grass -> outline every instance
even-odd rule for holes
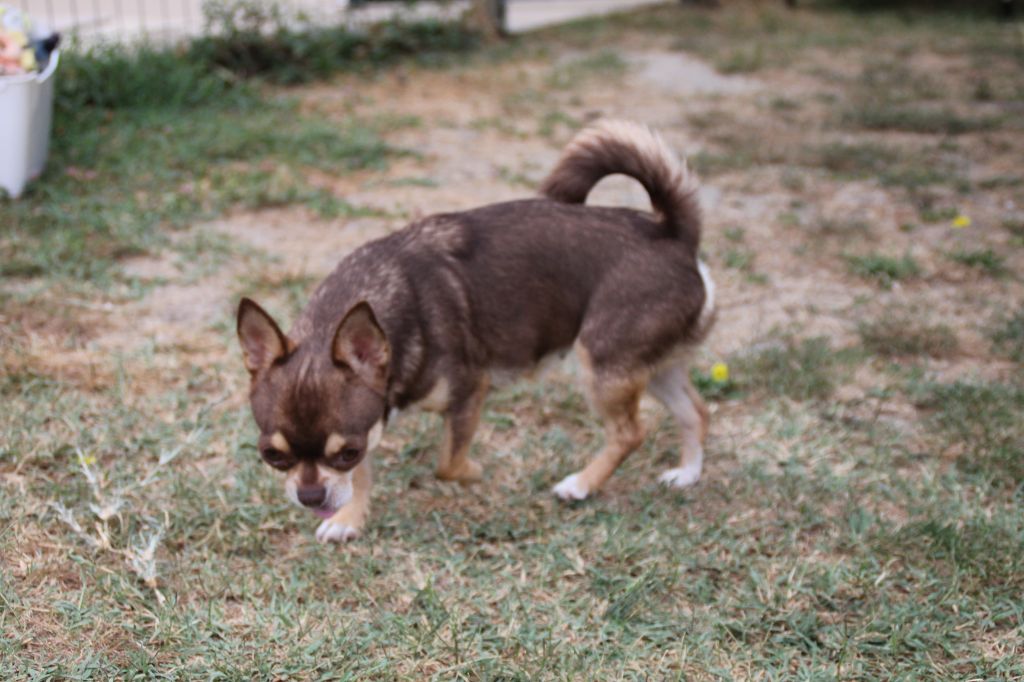
[[[1006,274],[1005,259],[990,248],[969,250],[961,249],[949,253],[948,257],[954,262],[982,271],[991,276],[996,277]]]
[[[813,162],[840,176],[849,177],[861,177],[877,175],[896,162],[899,157],[895,150],[876,143],[863,143],[855,144],[839,142],[832,142],[809,152]]]
[[[899,257],[895,257],[877,253],[863,255],[851,255],[846,258],[852,273],[863,278],[874,281],[880,286],[887,289],[892,287],[893,283],[918,277],[921,273],[921,268],[913,257],[909,253]]]
[[[996,351],[1018,362],[1024,362],[1024,306],[1020,306],[1016,311],[998,319],[988,332]]]
[[[937,134],[958,135],[974,132],[994,130],[1000,127],[1001,119],[990,116],[973,116],[960,114],[949,108],[930,108],[895,105],[885,102],[872,102],[850,108],[844,113],[843,120],[846,125],[874,131],[902,131],[926,134]]]
[[[608,495],[593,503],[565,509],[549,501],[546,488],[577,443],[593,443],[593,425],[574,430],[565,450],[566,430],[583,407],[565,387],[528,385],[494,396],[491,410],[545,393],[554,424],[521,415],[507,454],[494,460],[495,488],[515,515],[495,510],[488,489],[463,492],[429,480],[427,463],[401,454],[436,444],[436,425],[429,419],[408,418],[381,451],[380,503],[367,539],[344,550],[318,547],[303,530],[315,520],[288,507],[252,449],[246,409],[198,410],[178,394],[188,386],[181,380],[129,407],[117,397],[133,383],[78,397],[45,380],[32,386],[3,384],[6,399],[49,398],[24,412],[24,423],[42,426],[9,440],[3,459],[18,458],[25,472],[50,471],[27,482],[33,499],[59,499],[81,530],[75,530],[52,509],[5,505],[1,513],[27,535],[0,538],[7,557],[31,537],[59,543],[72,566],[53,575],[62,560],[53,555],[7,574],[2,585],[8,617],[1,645],[4,676],[146,674],[167,670],[260,678],[326,674],[395,678],[450,675],[531,679],[553,674],[584,677],[598,670],[613,676],[631,661],[646,660],[645,671],[663,676],[725,674],[737,663],[768,673],[801,670],[865,676],[923,668],[1004,676],[1020,669],[1011,653],[967,663],[978,638],[1008,636],[1021,614],[1012,607],[1019,584],[1020,518],[1003,507],[983,516],[971,508],[972,472],[918,482],[884,466],[890,436],[882,426],[841,427],[830,419],[764,409],[758,418],[767,437],[765,456],[746,462],[716,447],[718,474],[697,497],[665,495],[649,481],[670,431],[661,429]],[[970,429],[967,409],[991,398],[963,387],[929,389],[939,423]],[[42,632],[73,633],[75,654],[51,658],[36,649]],[[156,427],[135,414],[162,404],[173,404],[173,423]],[[117,443],[97,438],[89,417],[100,412]],[[805,363],[825,357],[821,344],[794,344]],[[62,442],[71,437],[94,464],[85,465]],[[46,600],[54,607],[30,619],[23,609]],[[118,500],[120,512],[103,520],[93,511]],[[766,378],[777,380],[793,366],[774,361]],[[52,404],[66,416],[60,425],[45,423]],[[907,516],[891,516],[871,500],[905,509]],[[201,369],[202,379],[217,381],[224,368]],[[146,551],[152,537],[160,538],[150,563]],[[148,615],[139,621],[125,620],[124,611]],[[993,425],[1017,428],[998,414]],[[540,451],[562,452],[553,463]],[[847,458],[859,466],[833,468]],[[807,563],[806,553],[828,559]]]
[[[967,181],[958,167],[956,158],[940,149],[918,148],[901,149],[872,142],[864,143],[832,142],[807,152],[808,162],[826,169],[841,179],[855,179],[876,178],[882,187],[896,187],[913,190],[939,185],[947,185],[958,189],[967,185]]]
[[[949,438],[958,458],[958,465],[967,472],[982,474],[990,486],[1018,491],[1024,480],[1024,423],[1019,417],[1024,406],[1024,391],[1019,386],[963,381],[950,384],[940,384],[925,387],[919,401],[920,406],[934,410],[933,421],[942,436]]]
[[[272,36],[260,32],[265,22],[282,20],[257,14],[220,16],[217,37],[200,39],[181,52],[169,49],[100,47],[84,54],[70,53],[62,62],[48,182],[34,186],[24,200],[5,206],[0,223],[7,237],[0,246],[3,276],[28,277],[44,273],[111,286],[117,278],[112,267],[123,258],[157,251],[166,244],[162,225],[179,226],[218,215],[232,208],[256,209],[303,203],[323,217],[358,215],[363,210],[314,185],[306,178],[310,170],[341,171],[381,168],[395,152],[380,137],[395,122],[325,121],[299,111],[298,103],[283,95],[265,95],[239,77],[258,77],[290,83],[300,79],[279,70],[295,68],[311,79],[346,69],[365,69],[413,55],[459,52],[473,47],[470,35],[447,24],[385,24],[345,40],[334,33],[348,29],[296,32],[277,24]],[[321,61],[314,64],[296,57],[307,48]],[[319,41],[336,41],[335,50],[325,57]]]
[[[765,57],[763,49],[758,43],[744,48],[735,49],[726,56],[716,61],[715,66],[720,72],[728,74],[740,74],[756,72],[765,66]]]
[[[817,337],[798,341],[790,337],[785,337],[779,340],[770,340],[759,350],[739,357],[736,361],[735,380],[740,388],[773,395],[781,395],[800,401],[827,398],[835,388],[838,378],[837,374],[845,355],[831,348],[827,338]]]
[[[562,89],[581,87],[586,84],[587,80],[597,78],[620,77],[628,70],[628,64],[617,52],[611,49],[603,50],[571,59],[553,66],[546,80],[546,84],[549,88]]]
[[[910,311],[903,309],[894,309],[887,311],[877,319],[861,322],[858,326],[857,331],[865,348],[873,354],[885,357],[918,356],[928,356],[936,358],[945,358],[953,355],[960,349],[956,334],[948,324],[931,324],[916,318]]]
[[[25,198],[6,207],[2,218],[7,237],[0,246],[3,275],[24,277],[42,274],[108,284],[116,282],[113,266],[126,256],[156,252],[167,244],[162,225],[183,226],[197,219],[210,218],[236,206],[251,209],[303,203],[325,216],[349,214],[353,209],[343,199],[311,186],[304,173],[308,169],[354,170],[380,167],[394,152],[370,124],[352,121],[340,126],[300,115],[295,102],[281,99],[224,106],[210,104],[184,113],[173,109],[127,110],[96,118],[89,129],[80,121],[57,120],[55,134],[63,143],[54,152],[46,182],[32,188]]]
[[[292,65],[248,79],[214,68],[158,75],[178,63],[157,60],[98,92],[74,74],[63,87],[98,100],[59,110],[51,168],[22,201],[0,204],[0,399],[0,679],[355,679],[404,680],[1019,679],[1024,677],[1024,529],[1020,511],[1024,487],[1021,281],[942,277],[861,295],[860,277],[886,286],[916,277],[954,248],[947,224],[899,231],[908,215],[955,206],[976,219],[969,250],[995,252],[1009,273],[1020,269],[1018,215],[1004,215],[1006,233],[987,234],[982,206],[1006,207],[1019,186],[930,180],[928,167],[976,178],[1004,176],[1020,156],[1022,132],[1009,116],[992,135],[966,132],[949,145],[944,127],[914,135],[832,127],[869,81],[916,55],[936,69],[922,86],[888,80],[900,107],[960,110],[982,70],[990,84],[978,118],[1014,111],[1021,55],[1017,30],[977,15],[917,11],[848,12],[822,0],[790,12],[779,3],[732,2],[713,10],[678,3],[520,38],[444,75],[405,63],[386,77],[345,80],[359,94],[337,111],[316,99],[328,89],[284,90]],[[550,487],[598,451],[605,437],[569,367],[491,392],[473,454],[486,465],[487,480],[467,488],[436,481],[430,471],[443,434],[438,418],[411,412],[392,422],[375,459],[374,507],[365,537],[346,547],[319,547],[312,537],[318,520],[285,502],[279,478],[259,462],[231,318],[237,294],[252,294],[291,320],[325,270],[320,243],[294,259],[245,238],[286,206],[326,244],[349,227],[383,235],[398,224],[340,189],[369,174],[366,192],[388,192],[410,215],[493,199],[544,168],[528,161],[598,111],[658,119],[672,140],[714,138],[706,162],[727,170],[710,181],[704,248],[745,273],[754,260],[771,285],[754,290],[719,277],[720,326],[694,361],[693,382],[714,403],[703,480],[688,491],[666,491],[656,478],[678,461],[676,427],[663,409],[643,402],[648,439],[593,500],[566,506],[552,499]],[[754,77],[794,105],[754,107],[744,97],[686,98],[647,91],[640,102],[616,64],[632,51],[682,48],[715,63],[748,44],[763,56]],[[853,179],[875,179],[871,209],[824,221],[816,210]],[[499,145],[476,147],[477,129],[445,108],[447,92],[466,92],[465,82],[488,84],[471,90],[475,119],[526,123],[486,129]],[[465,168],[437,146],[421,156],[396,147],[397,127],[404,139],[466,139]],[[158,277],[136,280],[125,260],[140,252],[173,265]],[[788,223],[814,225],[850,240],[816,249]],[[565,94],[546,79],[576,59],[585,84]],[[959,310],[999,310],[982,343]],[[254,214],[230,218],[237,234],[202,222],[242,207]],[[418,101],[405,84],[427,75],[438,83]],[[724,356],[732,377],[716,383],[705,370]],[[776,151],[758,146],[760,130],[782,135]],[[857,249],[848,271],[830,248]],[[102,81],[118,68],[82,62]],[[165,309],[165,296],[178,292],[180,306]],[[761,332],[778,324],[800,335]]]

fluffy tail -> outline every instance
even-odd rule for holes
[[[605,176],[620,173],[635,178],[643,185],[667,232],[688,245],[696,255],[700,237],[701,219],[697,195],[697,184],[688,171],[685,163],[680,163],[659,135],[647,127],[633,122],[617,120],[604,120],[580,132],[567,147],[555,168],[541,186],[541,193],[550,199],[568,203],[583,203],[591,189]]]

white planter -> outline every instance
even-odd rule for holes
[[[27,182],[41,174],[45,166],[50,136],[53,101],[54,74],[59,62],[59,51],[55,51],[50,57],[45,70],[41,72],[16,76],[0,76],[0,187],[13,197],[19,197]]]

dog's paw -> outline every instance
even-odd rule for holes
[[[471,483],[481,480],[483,473],[483,467],[476,461],[469,459],[464,459],[460,467],[449,470],[438,469],[435,474],[438,479],[448,481],[456,481],[462,483]]]
[[[692,465],[669,469],[661,474],[659,481],[663,484],[673,488],[680,489],[688,487],[697,483],[700,479],[702,471],[701,466],[692,466]]]
[[[327,519],[321,523],[316,532],[316,539],[321,543],[335,542],[340,543],[348,542],[357,538],[360,533],[360,529],[342,522],[336,521],[332,519]]]
[[[583,500],[589,495],[589,491],[585,483],[580,479],[579,474],[572,474],[565,478],[553,488],[552,492],[559,498],[565,501],[576,500]]]

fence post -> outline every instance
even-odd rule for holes
[[[481,31],[487,39],[496,39],[506,34],[506,0],[473,0],[471,21],[476,28]]]

